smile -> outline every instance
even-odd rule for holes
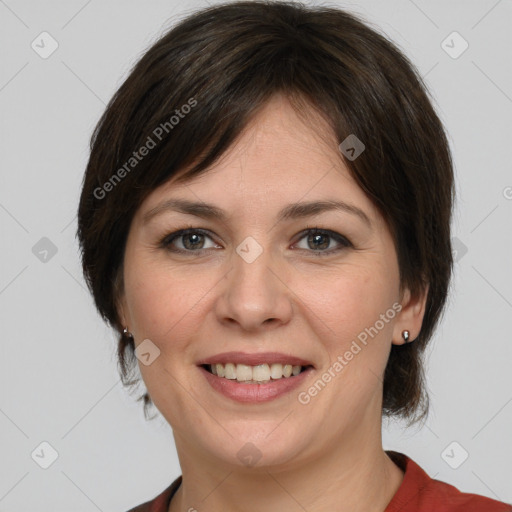
[[[254,366],[243,364],[228,363],[224,364],[217,363],[217,364],[204,365],[205,369],[218,377],[243,383],[267,383],[272,381],[299,375],[303,371],[310,366],[273,363],[269,364],[265,363]]]
[[[270,379],[260,380],[254,380],[254,371],[257,378],[262,378],[272,371],[268,364],[259,365],[255,367],[245,365],[228,363],[224,365],[215,364],[217,372],[219,366],[232,377],[234,371],[237,378],[222,377],[213,373],[209,365],[202,365],[198,367],[204,377],[211,388],[222,396],[240,403],[258,403],[267,402],[285,396],[297,388],[305,386],[304,381],[312,375],[315,370],[312,366],[298,366],[300,372],[293,376],[293,366],[277,364],[274,368],[275,376],[278,370],[283,374],[291,373],[287,378],[284,374],[275,379],[270,375]],[[242,367],[239,375],[236,375],[239,366]],[[261,366],[270,368],[258,369]],[[243,376],[245,380],[239,380]]]

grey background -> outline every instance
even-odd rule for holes
[[[92,130],[108,101],[146,48],[179,18],[206,3],[166,1],[46,1],[0,0],[0,97],[1,119],[0,226],[1,230],[0,303],[2,338],[0,345],[0,511],[123,511],[156,495],[180,474],[171,430],[161,416],[147,424],[141,407],[121,386],[116,368],[115,338],[96,313],[81,274],[75,233],[77,204]],[[367,1],[331,3],[361,14],[397,43],[425,76],[450,137],[456,167],[458,198],[453,229],[458,255],[450,304],[427,357],[432,410],[425,427],[404,430],[401,422],[384,423],[384,448],[405,452],[434,477],[462,489],[512,503],[512,349],[510,327],[512,315],[511,227],[512,209],[511,135],[512,131],[512,2],[507,0],[457,1]],[[470,45],[456,60],[447,54],[440,43],[456,30]],[[58,49],[45,60],[30,45],[45,30],[58,42]],[[44,440],[58,452],[58,459],[46,470],[35,462],[49,456],[50,449],[40,450]],[[470,456],[455,470],[445,461],[459,461],[464,449]],[[462,48],[460,40],[451,40],[452,52]]]

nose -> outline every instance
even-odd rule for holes
[[[264,249],[262,253],[252,262],[247,261],[237,253],[233,253],[233,266],[226,276],[224,287],[217,301],[216,310],[217,316],[220,322],[230,326],[237,325],[241,330],[251,331],[264,330],[288,323],[292,316],[292,307],[293,293],[287,285],[283,270],[280,271],[272,261],[272,256],[269,250]]]

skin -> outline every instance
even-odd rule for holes
[[[389,229],[376,208],[350,176],[338,152],[337,143],[325,122],[312,112],[310,123],[302,122],[284,96],[275,96],[255,117],[237,141],[208,172],[184,184],[167,183],[152,192],[136,212],[128,236],[124,264],[124,290],[119,302],[119,317],[133,334],[136,347],[147,338],[161,351],[151,365],[138,364],[151,399],[172,428],[184,480],[169,506],[169,512],[195,510],[252,512],[264,510],[311,511],[384,511],[403,481],[403,473],[382,450],[382,379],[392,344],[404,344],[401,333],[406,328],[413,340],[421,330],[426,294],[413,298],[406,288],[401,294],[397,258]],[[397,302],[403,307],[306,406],[297,401],[297,391],[263,404],[240,404],[212,389],[195,364],[201,359],[226,351],[264,352],[275,351],[293,354],[312,362],[316,369],[299,391],[307,390],[358,337]],[[329,199],[344,200],[362,209],[372,221],[373,229],[351,213],[333,210],[306,218],[277,222],[276,213],[288,203]],[[166,211],[144,225],[142,216],[164,200],[177,197],[213,204],[229,213],[226,222]],[[248,235],[256,239],[264,252],[249,264],[235,250]],[[208,236],[177,238],[168,249],[158,245],[165,236],[188,227],[207,229]],[[302,232],[312,226],[330,230],[345,236],[353,245],[347,247],[327,235],[317,243]],[[256,466],[248,467],[236,455],[248,441],[262,454]],[[171,252],[172,246],[189,252],[182,254]]]

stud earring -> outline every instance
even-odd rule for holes
[[[133,336],[131,332],[130,333],[126,327],[123,330],[123,336],[130,338],[133,338]]]
[[[406,343],[408,343],[413,340],[409,340],[410,336],[410,334],[408,330],[405,330],[401,333],[403,338],[405,342]]]

